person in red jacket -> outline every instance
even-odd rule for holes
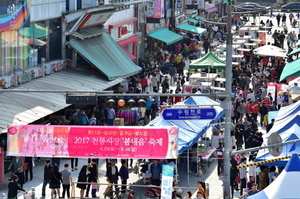
[[[248,121],[252,121],[251,118],[253,117],[252,113],[253,115],[252,105],[253,107],[252,103],[253,102],[249,99],[247,103],[246,110],[246,115],[248,119]]]
[[[255,120],[256,121],[257,121],[257,117],[259,112],[259,106],[256,102],[256,104],[252,106],[253,117]]]
[[[147,86],[147,80],[144,76],[141,80],[142,92],[145,93],[145,90]]]

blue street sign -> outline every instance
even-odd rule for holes
[[[162,116],[164,120],[210,120],[215,119],[217,114],[215,109],[213,108],[179,108],[181,109],[173,108],[166,108],[168,109],[164,109],[162,113]]]

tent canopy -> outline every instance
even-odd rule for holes
[[[276,46],[270,45],[265,45],[263,46],[262,46],[258,48],[254,49],[254,53],[257,55],[263,56],[276,57],[285,57],[286,55],[285,50]]]
[[[149,34],[147,35],[149,36],[156,39],[164,42],[168,45],[169,45],[178,41],[182,40],[183,38],[184,37],[180,35],[167,29],[162,29],[160,30],[159,30]]]
[[[217,117],[213,120],[193,120],[167,121],[165,120],[161,117],[159,117],[149,123],[148,126],[174,126],[179,127],[178,152],[179,154],[182,153],[188,149],[195,143],[196,143],[201,136],[205,133],[210,126],[210,124],[214,123],[220,119],[224,114],[225,113],[223,109],[219,106],[214,106],[214,109],[215,107],[217,113]],[[179,106],[175,107],[177,108],[181,105],[184,105],[186,108],[186,105],[197,105],[201,106],[206,105],[220,105],[219,103],[214,101],[207,97],[203,96],[193,96],[182,102],[178,103],[175,104]]]
[[[300,48],[296,49],[289,53],[290,56],[296,54],[298,54],[300,52]]]
[[[275,180],[267,187],[263,190],[254,195],[248,197],[248,199],[294,199],[299,198],[300,192],[300,190],[298,186],[298,180],[300,177],[300,162],[299,158],[297,154],[293,154],[291,158],[285,168]]]
[[[205,56],[194,61],[189,65],[190,69],[207,69],[209,68],[214,69],[218,69],[225,70],[226,66],[226,62],[221,60],[217,57],[211,52],[210,52],[205,55]]]
[[[282,81],[290,77],[295,76],[300,76],[300,69],[299,67],[300,63],[300,59],[296,59],[298,60],[295,60],[286,64],[283,69],[282,73],[280,77],[280,81]]]
[[[206,33],[207,31],[206,29],[190,25],[186,24],[182,24],[176,27],[176,28],[185,30],[191,32],[196,33],[201,35],[202,34]]]
[[[264,140],[263,146],[265,144],[267,145],[268,138],[270,134],[274,133],[278,133],[281,137],[283,141],[284,142],[293,140],[300,139],[300,101],[285,107],[282,107],[279,111],[276,118],[275,117],[275,122],[272,128],[269,133],[263,136]],[[295,144],[290,144],[283,146],[282,154],[275,158],[283,157],[290,155],[294,153],[300,153],[300,143],[293,143]],[[257,155],[256,162],[261,161],[269,160],[274,158],[267,150],[260,150]],[[264,165],[275,166],[285,166],[287,162],[287,160],[279,160],[281,161],[271,162]]]

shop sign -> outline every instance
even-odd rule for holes
[[[197,0],[198,9],[204,9],[205,7],[204,0]]]
[[[164,199],[172,199],[173,185],[174,167],[169,165],[163,165],[162,171],[162,175],[161,192],[161,198]]]
[[[153,17],[155,12],[155,1],[153,0],[152,1],[148,1],[147,3],[146,10],[146,17]]]
[[[169,19],[163,19],[165,18],[161,19],[160,18],[160,23],[147,23],[146,26],[146,33],[148,34],[160,29],[164,28],[168,29],[169,27]]]
[[[168,9],[170,10],[166,10],[166,14],[165,18],[171,18],[172,14],[172,9]]]
[[[68,126],[46,125],[15,125],[8,128],[7,145],[7,156],[22,156],[45,157],[77,157],[88,158],[92,157],[99,158],[133,158],[170,159],[178,158],[178,127],[129,127],[107,126]]]
[[[108,12],[98,13],[92,13],[88,14],[88,15],[82,22],[79,26],[79,29],[81,29],[95,26],[104,24],[110,18],[114,12],[110,11],[106,11]]]
[[[127,34],[128,33],[128,29],[127,26],[122,26],[118,27],[118,38],[119,38]]]
[[[182,9],[183,7],[183,0],[176,0],[176,8],[178,9]]]
[[[30,6],[27,0],[20,1],[12,0],[1,0],[0,3],[0,17],[1,21],[0,26],[0,32],[8,31],[18,29],[25,27],[29,27],[30,23],[29,16],[29,12]]]

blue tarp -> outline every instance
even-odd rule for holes
[[[219,106],[214,106],[217,112],[217,117],[213,120],[185,120],[167,121],[165,120],[161,117],[159,117],[149,123],[148,126],[175,126],[179,127],[178,151],[179,155],[185,151],[190,148],[193,144],[197,142],[200,137],[205,133],[210,126],[210,124],[212,124],[219,120],[224,114],[224,110]],[[176,104],[176,108],[178,108],[178,105],[200,105],[200,107],[204,105],[219,105],[219,103],[214,101],[207,97],[203,96],[193,96],[182,102]]]
[[[268,138],[270,134],[275,133],[279,133],[283,141],[284,142],[293,140],[300,139],[300,101],[285,107],[282,107],[279,111],[276,118],[275,117],[275,122],[272,128],[269,133],[263,136],[264,140],[264,141],[263,145],[268,143],[267,142]],[[300,143],[293,143],[295,144],[284,145],[283,148],[281,155],[275,158],[283,157],[291,155],[295,153],[300,153]],[[260,150],[258,154],[257,155],[256,162],[261,161],[274,159],[274,157],[267,151],[269,150]],[[280,160],[282,161],[278,161],[265,164],[265,165],[274,166],[284,166],[287,164],[288,160]]]

